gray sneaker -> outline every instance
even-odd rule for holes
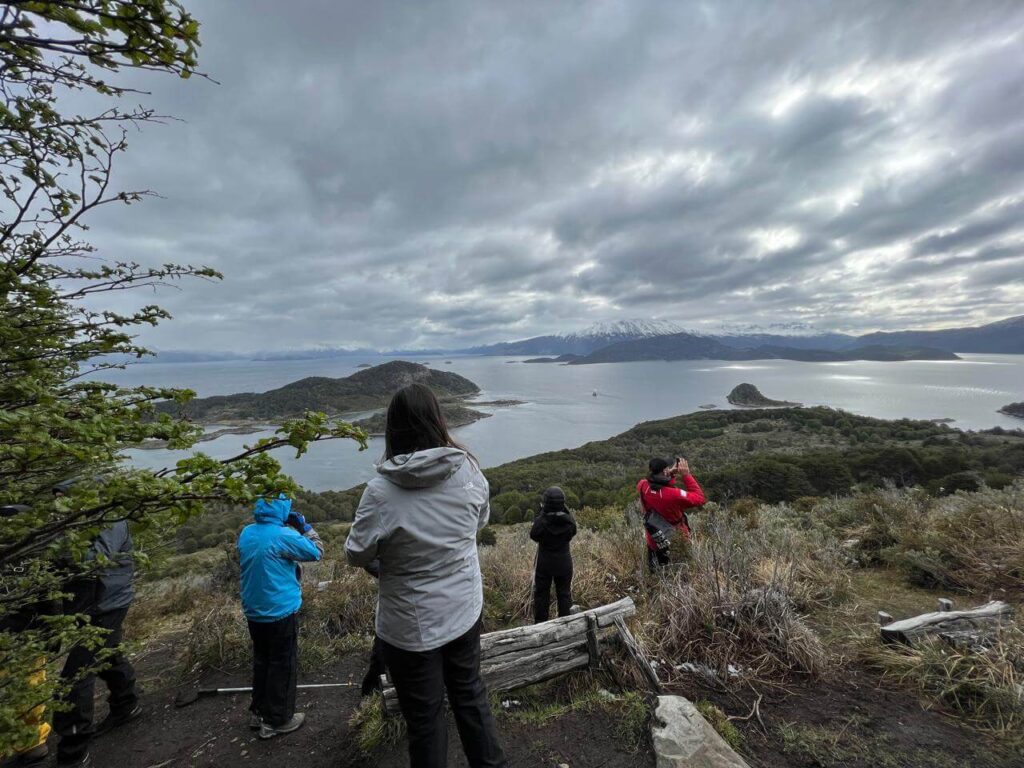
[[[289,722],[280,726],[274,727],[265,722],[260,725],[259,738],[264,739],[268,739],[293,732],[297,730],[303,725],[305,718],[305,713],[296,713]]]

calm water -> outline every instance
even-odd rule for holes
[[[420,358],[436,369],[455,371],[477,383],[483,391],[480,400],[513,399],[527,401],[521,406],[479,409],[494,415],[458,430],[458,438],[469,446],[487,467],[541,452],[576,446],[620,433],[639,422],[688,413],[707,403],[727,408],[725,396],[736,384],[749,381],[768,397],[844,409],[859,414],[884,418],[953,418],[953,426],[966,429],[1024,426],[1024,422],[996,412],[1002,405],[1024,399],[1024,355],[964,355],[963,361],[883,363],[804,363],[792,361],[731,362],[705,361],[651,362],[571,366],[519,363],[520,358]],[[360,358],[348,360],[174,364],[144,364],[105,374],[115,383],[189,387],[202,396],[271,389],[310,375],[343,376],[352,374],[360,362],[379,363],[384,359]],[[382,451],[382,440],[372,439],[369,450],[360,453],[349,440],[315,444],[299,462],[285,449],[276,454],[289,473],[310,490],[345,489],[372,477],[373,463]],[[216,457],[228,457],[266,433],[225,437],[199,445],[199,449]],[[134,463],[151,468],[167,467],[183,455],[161,450],[128,452]]]

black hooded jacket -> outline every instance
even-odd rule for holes
[[[573,569],[570,551],[570,542],[577,532],[577,525],[571,513],[566,510],[559,511],[541,511],[535,519],[529,537],[538,544],[537,568],[557,573]]]

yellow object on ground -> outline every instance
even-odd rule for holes
[[[39,705],[28,712],[23,719],[26,724],[37,727],[36,737],[30,743],[26,742],[16,748],[15,755],[28,752],[46,743],[51,731],[51,726],[45,719],[45,705]],[[39,686],[46,682],[46,659],[41,656],[38,660],[39,667],[28,678],[29,686]]]

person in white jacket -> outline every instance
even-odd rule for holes
[[[471,768],[507,766],[480,673],[480,640],[483,591],[476,542],[477,531],[486,525],[489,515],[489,486],[475,459],[450,437],[438,400],[427,386],[412,383],[394,395],[387,410],[384,457],[377,466],[378,476],[367,484],[345,545],[348,563],[363,568],[379,560],[379,593],[376,617],[376,633],[407,724],[411,768],[442,768],[447,765],[447,733],[444,704],[445,691],[455,718],[462,745]]]

